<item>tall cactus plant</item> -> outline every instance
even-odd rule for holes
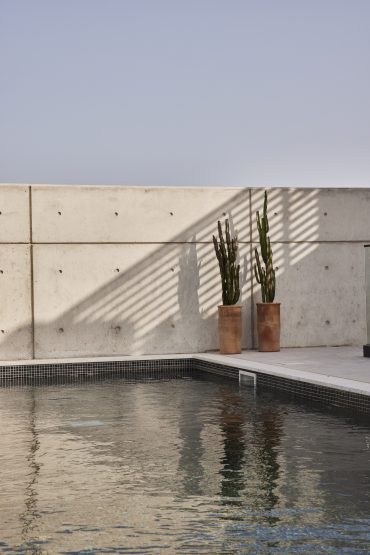
[[[268,198],[266,190],[264,196],[263,216],[260,218],[259,210],[256,212],[257,228],[258,228],[260,244],[261,254],[264,265],[264,267],[262,267],[257,247],[255,250],[256,263],[254,266],[254,271],[257,282],[261,285],[262,297],[262,302],[273,302],[275,297],[275,286],[276,288],[275,271],[273,265],[272,253],[270,239],[268,235],[269,227],[267,212]]]
[[[222,295],[223,305],[231,305],[236,304],[240,296],[240,287],[239,280],[240,266],[237,262],[237,257],[238,245],[236,236],[231,239],[229,227],[229,222],[226,218],[225,223],[225,239],[224,237],[220,220],[218,223],[218,228],[219,242],[214,235],[213,237],[213,241],[216,254],[219,264],[222,286]]]

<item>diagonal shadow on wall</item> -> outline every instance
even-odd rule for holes
[[[181,206],[183,221],[189,220],[188,225],[162,243],[156,242],[159,237],[147,235],[148,240],[135,243],[33,243],[35,334],[35,357],[42,358],[100,355],[198,352],[217,349],[217,305],[222,301],[218,267],[211,240],[219,219],[230,218],[232,230],[239,235],[242,272],[242,301],[244,312],[244,347],[256,347],[252,307],[260,298],[259,286],[255,282],[252,269],[252,254],[258,240],[254,223],[256,210],[262,208],[264,191],[260,189],[243,189],[231,192],[227,198],[209,211],[203,209],[201,217],[194,218],[186,205]],[[341,233],[340,222],[335,221],[339,208],[332,206],[335,193],[298,189],[270,189],[269,194],[269,212],[275,264],[277,271],[277,300],[282,302],[282,346],[358,344],[365,339],[363,264],[362,240],[345,241],[348,231]],[[15,332],[2,336],[2,352],[11,354],[2,358],[20,358],[14,355],[22,331],[19,327]],[[144,210],[138,217],[142,226],[147,224]],[[88,213],[88,205],[75,207],[76,211]],[[344,199],[349,202],[353,198],[352,194]],[[363,276],[355,282],[353,275]]]
[[[242,267],[242,292],[240,301],[244,306],[245,329],[244,346],[251,346],[250,306],[251,284],[248,263],[250,246],[245,240],[249,236],[250,220],[249,190],[242,190],[200,220],[191,223],[186,230],[166,243],[43,245],[34,245],[35,285],[35,357],[128,354],[146,354],[199,351],[217,348],[217,305],[222,301],[218,265],[213,251],[212,234],[216,232],[218,219],[229,218],[234,232],[243,240],[240,244],[240,259]],[[53,317],[45,318],[46,313]]]

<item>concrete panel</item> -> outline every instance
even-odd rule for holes
[[[75,356],[127,354],[131,355],[199,352],[217,348],[217,306],[221,301],[221,290],[218,266],[211,244],[172,244],[160,245],[141,244],[137,245],[35,245],[34,250],[35,303],[35,357],[45,358]],[[250,335],[250,282],[243,282],[243,296],[245,327],[245,347],[250,346],[246,338]],[[245,267],[249,268],[249,246],[243,244],[240,251],[244,278]]]
[[[370,202],[370,189],[270,189],[269,194],[269,208],[270,236],[272,241],[370,241],[370,220],[369,216]],[[253,240],[258,242],[258,234],[255,222],[255,213],[257,209],[262,212],[264,189],[252,189],[251,197],[252,201]]]
[[[276,301],[281,302],[281,313],[282,327],[281,346],[286,347],[359,345],[364,344],[366,337],[365,289],[364,248],[359,244],[279,244],[275,245],[275,265],[278,269],[277,274],[277,288]],[[254,302],[261,301],[260,286],[254,282]]]
[[[158,242],[211,241],[218,219],[223,219],[227,215],[232,221],[241,241],[249,241],[249,189],[234,189],[210,188],[206,189],[172,188],[86,187],[69,186],[59,187],[36,187],[32,187],[33,222],[33,242],[129,242]]]
[[[9,243],[22,242],[26,243],[30,241],[29,201],[29,187],[20,185],[0,185],[0,243]]]
[[[0,245],[0,360],[25,359],[32,357],[31,295],[30,260],[30,245]]]

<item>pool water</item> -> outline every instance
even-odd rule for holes
[[[370,549],[370,426],[340,414],[334,414],[279,398],[273,393],[258,393],[221,378],[193,378],[130,383],[123,380],[92,383],[0,389],[0,551],[12,553],[62,553],[183,554],[368,553]]]

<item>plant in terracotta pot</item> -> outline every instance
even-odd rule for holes
[[[219,238],[213,237],[214,246],[219,265],[222,288],[222,300],[223,304],[218,307],[219,348],[221,354],[237,354],[241,352],[242,334],[242,320],[241,305],[237,305],[240,295],[240,285],[239,280],[240,266],[237,262],[238,243],[236,236],[231,239],[229,226],[229,222],[226,218],[225,223],[225,238],[220,221],[218,221],[218,232]]]
[[[256,263],[254,266],[254,271],[257,282],[261,285],[262,302],[257,304],[257,322],[258,350],[264,352],[273,352],[280,351],[280,303],[274,302],[276,284],[271,245],[269,235],[269,226],[267,212],[268,199],[266,190],[264,198],[263,214],[261,218],[258,210],[256,213],[257,227],[259,236],[260,247],[262,262],[257,248],[255,248],[255,255]]]

